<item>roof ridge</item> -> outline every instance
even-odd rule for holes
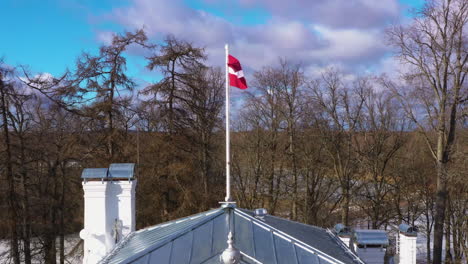
[[[295,221],[288,218],[285,218],[269,214],[266,216],[278,219],[287,221],[298,224],[308,227],[312,227],[323,231],[326,231],[326,229],[315,225],[306,224],[301,222]],[[246,209],[240,209],[241,211],[243,210],[253,212],[253,211]]]
[[[221,210],[223,210],[223,208],[217,208],[202,212],[201,212],[184,217],[174,219],[164,222],[159,223],[155,225],[148,226],[144,228],[134,231],[135,233],[139,233],[145,231],[152,230],[158,227],[165,226],[169,225],[182,220],[191,219],[189,220],[196,219],[193,217],[197,216],[197,218],[202,216],[203,215],[207,216]]]
[[[308,227],[310,227],[318,229],[324,231],[326,231],[326,229],[318,226],[306,224],[301,222],[295,221],[291,219],[282,218],[277,216],[271,215],[268,216],[270,217],[283,220],[286,221],[298,224]]]

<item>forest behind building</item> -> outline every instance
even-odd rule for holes
[[[452,0],[440,5],[429,1],[409,25],[396,25],[388,29],[386,42],[396,50],[396,56],[405,67],[405,71],[380,74],[350,74],[337,68],[328,68],[311,74],[302,64],[280,56],[276,62],[247,75],[249,87],[236,98],[231,121],[231,134],[233,193],[239,207],[250,209],[266,208],[268,213],[312,225],[327,227],[340,223],[351,226],[363,225],[369,228],[384,228],[402,223],[417,225],[427,240],[425,263],[440,263],[443,249],[446,263],[459,263],[468,256],[468,121],[467,111],[468,87],[468,2]],[[225,195],[225,163],[224,68],[209,66],[205,50],[187,40],[168,35],[162,43],[154,44],[142,30],[114,35],[112,43],[102,46],[96,54],[84,53],[60,76],[34,72],[24,65],[12,66],[0,62],[0,162],[0,238],[8,241],[9,253],[3,257],[12,263],[31,263],[35,258],[47,263],[65,263],[65,236],[81,231],[83,224],[83,195],[80,176],[83,168],[108,167],[110,163],[135,163],[138,182],[136,203],[137,229],[218,207]],[[129,49],[141,50],[147,69],[160,75],[159,81],[141,86],[129,75],[126,64]],[[449,243],[442,247],[442,239]]]

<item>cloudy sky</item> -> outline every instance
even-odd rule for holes
[[[172,34],[206,48],[211,65],[223,64],[224,43],[229,43],[233,54],[240,59],[247,72],[252,72],[264,66],[277,62],[279,57],[303,64],[307,71],[313,74],[330,65],[352,72],[381,72],[392,68],[391,49],[385,44],[384,29],[392,23],[404,23],[411,18],[410,8],[419,8],[424,0],[98,0],[0,0],[0,24],[2,28],[0,39],[0,53],[9,65],[28,64],[33,71],[58,75],[67,67],[72,68],[76,57],[83,51],[96,52],[100,44],[108,42],[114,32],[144,28],[152,41],[159,42],[166,34]],[[130,73],[143,79],[149,78],[143,70],[144,60],[134,59],[129,62]]]

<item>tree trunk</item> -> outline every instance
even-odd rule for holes
[[[434,237],[433,258],[433,264],[442,264],[443,237],[444,233],[445,208],[447,197],[447,180],[446,182],[447,174],[447,164],[442,161],[438,161],[438,170],[436,198],[435,207]]]
[[[7,115],[8,109],[6,96],[5,85],[3,81],[3,76],[0,72],[0,84],[1,106],[3,126],[4,138],[4,142],[6,150],[6,158],[5,162],[6,172],[6,176],[8,184],[8,203],[9,213],[11,218],[9,219],[11,236],[10,241],[10,248],[11,256],[15,264],[20,264],[20,255],[18,242],[18,229],[17,224],[18,218],[16,202],[17,201],[14,180],[11,148],[10,135],[8,127],[8,119]]]
[[[292,205],[291,210],[292,220],[297,220],[298,216],[298,182],[297,167],[297,163],[295,149],[294,147],[295,141],[292,121],[290,119],[289,124],[289,149],[291,161],[293,177],[293,194]]]
[[[307,172],[305,175],[305,182],[306,192],[304,200],[304,207],[303,211],[304,217],[304,221],[306,224],[310,224],[309,205],[310,202],[309,199],[310,194],[309,181],[310,174]]]
[[[62,172],[62,185],[60,207],[59,231],[60,243],[59,247],[60,253],[60,264],[64,264],[65,262],[65,248],[64,244],[65,228],[65,211],[66,181],[66,170],[65,168],[66,164],[62,164],[61,168]]]
[[[206,131],[201,131],[201,143],[202,147],[200,151],[201,151],[201,171],[203,183],[204,197],[204,209],[209,208],[210,199],[209,198],[209,162],[208,158],[209,154],[209,145],[207,137],[207,133],[204,132]]]
[[[446,208],[446,213],[448,217],[446,217],[445,226],[446,224],[445,233],[445,253],[446,251],[445,258],[445,264],[449,264],[453,263],[453,257],[451,251],[451,235],[452,231],[451,224],[451,218],[450,216],[452,212],[450,204],[450,195],[447,195]]]
[[[45,235],[44,242],[44,260],[46,264],[56,264],[56,256],[55,237],[55,232],[49,232],[51,233]]]
[[[428,204],[428,202],[426,202],[426,211],[425,215],[426,219],[426,228],[427,232],[426,247],[426,259],[428,264],[431,263],[431,240],[432,228],[430,216],[430,210]]]
[[[114,120],[113,113],[114,93],[115,85],[113,79],[111,82],[111,86],[108,104],[107,118],[108,126],[107,145],[109,162],[113,162],[114,154],[115,156],[114,143],[114,123],[113,125]],[[110,77],[113,78],[113,76]]]
[[[348,226],[349,224],[349,212],[350,198],[350,194],[348,186],[342,186],[343,190],[343,194],[342,213],[342,217],[341,221],[343,225]]]
[[[26,167],[26,160],[25,151],[24,140],[23,136],[20,136],[21,160],[21,178],[23,190],[23,194],[24,196],[22,200],[23,217],[22,218],[23,226],[23,230],[22,234],[23,238],[23,244],[24,258],[25,264],[31,264],[31,251],[30,247],[31,239],[30,241],[31,231],[31,222],[29,200],[28,181],[28,177]]]

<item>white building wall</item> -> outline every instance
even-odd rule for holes
[[[417,237],[415,236],[408,236],[401,233],[399,235],[399,263],[402,264],[416,264],[417,242],[416,244]]]

